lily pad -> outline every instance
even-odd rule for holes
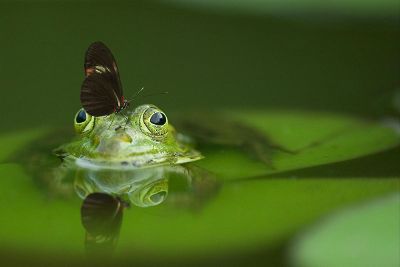
[[[226,180],[272,174],[319,165],[348,160],[382,151],[397,146],[400,142],[400,137],[396,131],[378,123],[341,115],[306,112],[284,111],[271,111],[267,112],[254,111],[250,112],[229,113],[230,116],[247,125],[260,131],[274,143],[294,152],[293,154],[280,151],[271,154],[271,164],[265,164],[250,158],[239,150],[226,148],[217,150],[213,149],[204,151],[205,159],[197,163],[201,166],[216,173],[221,178]]]
[[[352,207],[336,213],[330,216],[298,238],[297,242],[293,245],[292,254],[292,260],[295,266],[305,266],[309,267],[318,266],[350,266],[354,267],[361,266],[400,266],[400,229],[399,225],[400,219],[400,192],[388,197]]]

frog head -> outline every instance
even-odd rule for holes
[[[74,118],[74,127],[78,136],[74,141],[59,148],[56,152],[59,156],[73,160],[77,166],[82,167],[102,169],[106,168],[111,169],[123,169],[142,168],[170,164],[179,164],[197,160],[202,158],[201,154],[190,146],[185,140],[188,139],[177,134],[174,128],[169,122],[167,117],[163,111],[153,105],[141,105],[134,110],[121,113],[115,113],[107,116],[95,117],[88,114],[84,109],[80,109],[76,114]]]

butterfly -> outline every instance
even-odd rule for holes
[[[85,55],[84,69],[86,77],[81,87],[80,97],[81,103],[86,112],[93,116],[102,116],[109,115],[113,113],[117,113],[129,106],[129,101],[126,100],[123,95],[123,91],[116,62],[109,48],[103,42],[94,42],[88,48]]]

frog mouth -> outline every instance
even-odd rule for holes
[[[159,166],[164,165],[170,165],[181,164],[199,160],[203,158],[203,156],[197,150],[193,150],[185,153],[162,153],[162,152],[150,154],[135,154],[131,156],[121,159],[121,158],[116,159],[102,158],[93,158],[81,157],[75,159],[75,166],[79,168],[98,170],[110,169],[113,170],[126,170],[139,169],[150,168]]]

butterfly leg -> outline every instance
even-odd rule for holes
[[[110,129],[114,122],[115,116],[115,114],[109,125],[108,129]],[[105,117],[107,118],[110,116]]]

